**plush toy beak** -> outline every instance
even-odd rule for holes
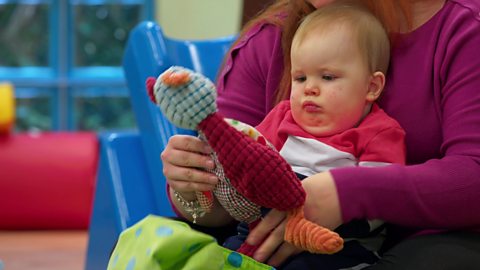
[[[179,72],[168,70],[167,71],[163,73],[160,77],[163,83],[164,84],[168,86],[174,87],[178,87],[187,84],[190,80],[190,75],[186,72]]]
[[[148,77],[146,81],[146,83],[147,93],[151,101],[156,104],[156,99],[154,93],[154,87],[156,80],[154,77]]]

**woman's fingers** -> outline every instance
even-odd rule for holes
[[[256,245],[260,243],[266,236],[276,228],[284,221],[286,217],[286,213],[279,211],[273,208],[262,220],[249,234],[246,240],[248,244],[252,245]]]
[[[275,228],[274,228],[265,240],[255,252],[253,258],[261,262],[266,262],[267,260],[275,255],[277,249],[283,245],[284,241],[285,223],[281,223]]]
[[[197,137],[188,135],[175,135],[171,137],[170,138],[167,147],[171,147],[177,149],[179,149],[190,152],[194,152],[206,154],[210,154],[212,151],[208,144]]]
[[[208,154],[212,151],[206,143],[195,137],[183,135],[176,135],[171,137],[166,147],[162,153],[161,157],[163,164],[163,172],[169,184],[174,190],[186,192],[189,191],[199,191],[212,190],[219,179],[213,173],[209,173],[204,169],[213,169],[214,165],[213,161]]]
[[[301,250],[286,242],[284,242],[273,254],[268,260],[267,263],[268,264],[274,267],[278,267],[290,257],[297,254],[301,252]]]
[[[284,242],[285,223],[286,213],[273,209],[262,219],[262,220],[249,234],[246,241],[251,245],[258,245],[260,242],[261,244],[258,249],[254,252],[253,258],[261,262],[266,262],[276,251]]]
[[[254,233],[253,240],[260,239],[261,242],[262,236],[266,238],[254,254],[253,258],[261,262],[266,262],[270,265],[276,267],[280,266],[283,262],[291,256],[297,254],[301,251],[290,244],[284,241],[285,228],[286,224],[286,213],[276,210],[272,210],[255,228],[250,234]]]
[[[203,191],[212,190],[217,183],[218,179],[214,174],[201,170],[194,168],[188,168],[180,167],[176,166],[164,165],[164,173],[169,184],[174,190],[181,191]],[[167,166],[172,168],[166,168]]]
[[[213,169],[214,165],[213,161],[208,154],[210,154],[212,151],[207,144],[196,137],[184,135],[175,135],[170,138],[168,143],[161,155],[161,158],[164,163],[168,163],[174,165],[184,167],[192,167],[208,169]]]

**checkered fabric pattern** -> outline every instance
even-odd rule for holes
[[[214,202],[213,193],[210,191],[196,191],[195,193],[198,201],[203,210],[207,213],[210,213],[213,208],[213,200]]]

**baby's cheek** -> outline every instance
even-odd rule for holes
[[[290,99],[290,104],[291,110],[295,112],[301,109],[302,105],[301,104],[297,98],[292,96]]]
[[[337,109],[341,108],[345,105],[344,102],[341,97],[337,91],[333,91],[326,93],[326,97],[328,106],[330,106],[330,108]]]

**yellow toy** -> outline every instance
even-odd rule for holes
[[[12,127],[13,127],[15,116],[15,101],[13,87],[10,83],[0,82],[0,134],[6,134],[10,133]]]

